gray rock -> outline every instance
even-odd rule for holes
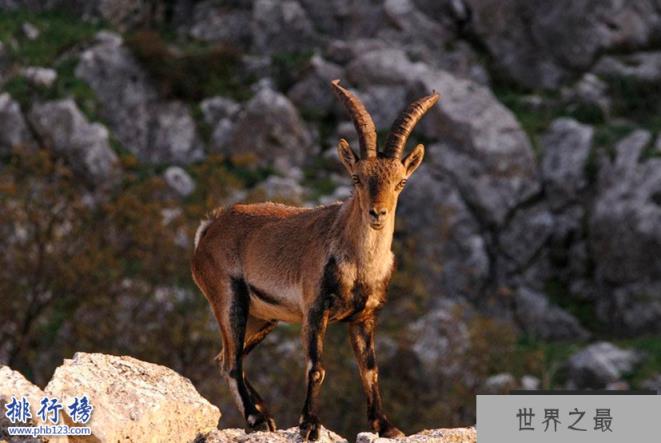
[[[661,208],[658,197],[661,192],[661,159],[652,158],[643,163],[639,162],[641,154],[651,140],[651,135],[646,131],[638,130],[621,140],[616,147],[616,157],[613,163],[603,162],[599,172],[598,189],[590,219],[590,244],[595,262],[597,281],[612,284],[622,284],[639,282],[660,281],[661,263],[658,259],[661,254]]]
[[[632,78],[639,81],[646,82],[657,82],[661,80],[661,51],[644,51],[623,55],[606,55],[600,58],[592,70],[596,74],[606,77],[619,77]]]
[[[121,38],[105,32],[97,37],[97,44],[84,52],[76,69],[76,75],[88,83],[104,105],[100,109],[102,116],[107,122],[120,143],[137,156],[139,160],[149,163],[175,163],[184,164],[201,159],[203,153],[193,120],[187,106],[179,102],[164,102],[158,98],[156,91],[144,72],[130,53],[121,43]]]
[[[318,115],[328,114],[339,109],[338,101],[331,91],[330,82],[343,77],[343,71],[340,66],[325,60],[320,56],[316,54],[311,58],[308,67],[301,80],[296,83],[287,93],[290,100],[301,110]]]
[[[657,154],[661,154],[661,134],[660,132],[657,136],[654,148],[655,153]]]
[[[657,333],[661,332],[661,281],[640,280],[642,281],[628,284],[612,289],[602,291],[601,297],[596,297],[596,314],[600,321],[610,325],[612,330],[628,334],[636,334]]]
[[[514,263],[515,269],[523,268],[530,262],[547,243],[553,232],[554,226],[554,218],[545,204],[540,204],[517,211],[507,225],[499,232],[498,243],[500,252],[509,260]]]
[[[21,29],[26,38],[30,40],[36,40],[40,35],[41,34],[39,29],[34,25],[33,24],[28,22],[24,22],[21,26]]]
[[[210,125],[214,125],[221,120],[227,118],[232,118],[240,109],[240,105],[235,101],[229,98],[220,96],[216,96],[203,100],[200,104],[200,108],[203,114],[205,122]]]
[[[641,382],[641,388],[649,390],[656,391],[656,393],[661,395],[661,374],[658,374],[654,376]]]
[[[41,67],[26,67],[21,70],[21,75],[33,84],[38,86],[49,87],[56,81],[57,77],[57,72],[53,69]]]
[[[661,22],[660,14],[655,0],[636,0],[625,2],[617,0],[595,0],[583,1],[563,0],[551,2],[543,0],[464,0],[472,13],[472,27],[491,53],[498,67],[513,79],[530,88],[554,88],[571,77],[572,72],[588,69],[597,55],[615,47],[643,47],[654,38]]]
[[[588,338],[590,334],[581,326],[577,319],[563,309],[558,306],[551,304],[547,298],[542,294],[526,288],[519,288],[515,296],[515,308],[516,318],[526,333],[544,340],[584,340]]]
[[[0,93],[0,155],[5,155],[11,152],[13,148],[22,146],[27,147],[34,145],[34,140],[28,128],[18,103],[12,99],[8,93]]]
[[[469,299],[481,293],[489,278],[490,262],[486,243],[477,220],[458,191],[448,180],[446,176],[435,174],[431,166],[423,164],[409,181],[400,198],[398,213],[399,227],[411,237],[415,256],[419,258],[418,269],[425,285],[433,293],[441,293],[452,299],[464,297]]]
[[[196,39],[208,42],[224,43],[239,48],[248,48],[252,42],[251,23],[251,12],[247,9],[228,9],[226,5],[219,4],[214,0],[208,0],[197,3],[194,7],[192,22],[189,27],[189,35]]]
[[[290,177],[281,177],[273,175],[269,177],[264,181],[256,186],[255,192],[264,200],[275,200],[295,203],[299,203],[303,201],[305,191],[298,181]]]
[[[516,379],[512,374],[506,373],[503,373],[494,375],[488,377],[484,382],[480,393],[487,394],[509,394],[509,392],[517,387],[518,383]]]
[[[92,184],[102,186],[112,184],[119,178],[119,161],[117,156],[110,146],[108,139],[108,131],[103,125],[96,123],[89,123],[72,99],[65,99],[34,105],[29,114],[30,122],[44,144],[52,149],[55,153],[64,157],[71,165],[73,169],[89,180]]]
[[[318,40],[314,27],[305,10],[297,0],[280,1],[276,0],[257,0],[253,6],[251,31],[253,36],[253,47],[256,52],[269,54],[274,53],[301,52],[313,48]]]
[[[586,73],[571,87],[566,87],[561,90],[561,94],[563,99],[567,105],[568,109],[576,108],[578,104],[592,106],[600,110],[604,116],[609,115],[611,108],[611,99],[608,95],[608,85],[598,77],[592,73]]]
[[[568,387],[573,388],[603,388],[608,384],[617,381],[623,376],[632,371],[636,364],[643,358],[636,352],[619,348],[608,342],[599,342],[589,346],[571,356],[567,363]]]
[[[296,109],[285,96],[269,89],[262,89],[247,103],[245,107],[238,115],[227,144],[215,147],[223,153],[230,155],[254,155],[258,165],[273,167],[285,174],[291,166],[302,166],[312,152],[312,139]]]
[[[577,199],[579,193],[586,185],[585,167],[592,145],[594,132],[592,127],[578,122],[569,118],[560,118],[553,121],[550,127],[541,138],[542,155],[541,166],[541,172],[547,197],[552,206],[557,208]]]
[[[537,377],[529,375],[525,375],[521,377],[520,383],[521,389],[526,390],[537,390],[540,388],[541,382]]]
[[[434,90],[439,91],[442,96],[439,105],[430,110],[428,117],[421,123],[422,130],[427,137],[443,140],[448,144],[429,146],[433,166],[450,175],[466,201],[477,209],[487,222],[501,225],[509,212],[539,190],[536,167],[530,142],[511,112],[499,103],[488,89],[467,80],[459,79],[442,71],[436,71],[423,74],[417,83],[414,96],[420,96]]]
[[[188,173],[183,168],[176,166],[171,166],[165,170],[163,177],[167,184],[182,197],[187,197],[195,190],[195,183]]]

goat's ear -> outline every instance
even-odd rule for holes
[[[402,161],[403,164],[406,170],[406,176],[409,177],[418,167],[421,163],[424,157],[424,147],[422,144],[418,144]]]
[[[354,170],[354,166],[359,160],[347,141],[344,139],[340,139],[337,148],[339,158],[349,173],[352,174]]]

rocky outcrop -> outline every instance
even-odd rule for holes
[[[550,127],[542,137],[541,142],[543,155],[541,163],[541,172],[545,190],[549,202],[555,207],[560,207],[576,199],[579,193],[586,185],[585,169],[587,160],[591,150],[593,137],[593,129],[589,126],[568,118],[561,118],[552,122]]]
[[[219,410],[199,395],[189,380],[165,367],[140,361],[131,357],[99,354],[77,353],[57,369],[44,391],[47,395],[55,396],[68,405],[75,396],[86,394],[94,408],[89,425],[93,435],[101,441],[163,441],[190,442],[200,435],[208,432],[217,426],[220,415]]]
[[[274,443],[296,443],[305,441],[300,436],[300,432],[298,427],[293,427],[286,430],[279,430],[275,432],[258,432],[247,434],[243,430],[237,429],[230,429],[216,430],[209,433],[199,440],[200,443]],[[329,430],[322,427],[319,437],[318,443],[348,443],[348,440],[340,436]]]
[[[255,95],[236,116],[235,119],[227,129],[227,143],[218,143],[217,137],[218,125],[214,131],[215,149],[224,154],[231,156],[244,156],[249,155],[253,157],[257,165],[272,167],[278,171],[286,174],[291,167],[304,165],[313,149],[312,138],[296,109],[286,96],[267,88],[263,88]]]
[[[86,395],[92,407],[91,418],[85,425],[91,428],[94,441],[120,441],[127,442],[160,441],[210,443],[301,443],[299,427],[273,432],[257,432],[248,434],[242,429],[216,429],[220,415],[219,410],[199,395],[189,380],[166,367],[141,361],[131,357],[78,352],[56,369],[51,380],[43,391],[26,380],[22,375],[6,366],[0,366],[0,408],[13,397],[26,397],[31,404],[32,414],[36,418],[36,407],[44,396],[57,399],[63,404],[69,405],[75,397]],[[476,435],[474,428],[426,430],[404,438],[395,440],[382,439],[371,433],[362,433],[357,436],[357,442],[374,443],[393,441],[428,443],[475,443]],[[319,443],[349,443],[347,439],[327,429],[321,427]],[[0,438],[9,438],[5,429],[12,424],[0,414]],[[64,411],[60,416],[68,426],[75,425]],[[41,424],[35,420],[21,425],[36,425]],[[26,439],[22,442],[39,442],[39,439]]]
[[[619,47],[643,47],[658,36],[661,15],[654,0],[638,0],[623,2],[616,0],[601,0],[581,1],[565,0],[550,2],[542,0],[465,0],[472,13],[471,27],[488,49],[498,67],[509,76],[523,85],[533,88],[538,87],[553,88],[570,79],[573,71],[588,69],[596,56],[602,52]]]
[[[73,169],[85,177],[94,185],[105,186],[113,184],[118,179],[119,169],[119,162],[117,156],[110,146],[108,130],[102,125],[98,123],[90,123],[78,108],[75,102],[71,98],[63,100],[34,105],[29,114],[30,121],[35,131],[44,145],[53,149],[56,154],[64,157],[71,165]]]
[[[628,373],[642,360],[642,356],[634,351],[622,349],[608,342],[600,342],[591,345],[571,356],[567,363],[568,388],[580,387],[585,388],[604,388],[611,383],[617,382],[624,375]]]
[[[7,433],[7,427],[14,425],[37,426],[42,423],[36,413],[35,406],[40,404],[41,399],[45,395],[42,390],[30,382],[18,372],[13,370],[7,366],[0,366],[0,442],[6,439],[11,442],[14,441]],[[31,406],[31,417],[27,422],[23,423],[19,422],[12,424],[5,414],[6,410],[5,405],[15,400],[22,403],[24,397]],[[21,442],[28,443],[37,443],[41,441],[36,438],[26,438]]]
[[[181,102],[161,100],[146,74],[116,34],[101,32],[97,37],[97,43],[83,53],[76,69],[76,75],[88,83],[103,104],[100,110],[102,115],[122,145],[135,154],[139,160],[149,163],[171,163],[186,164],[202,158],[203,148],[199,139],[194,121],[187,106]]]
[[[5,155],[11,152],[13,148],[20,147],[26,147],[34,145],[34,141],[23,116],[19,105],[7,92],[0,94],[0,155]]]
[[[475,428],[470,427],[468,428],[442,429],[426,430],[420,432],[400,439],[386,439],[377,437],[375,434],[367,433],[360,433],[357,437],[356,443],[388,443],[392,442],[421,443],[476,443],[477,439],[477,434]]]

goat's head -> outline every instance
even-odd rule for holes
[[[383,228],[387,220],[394,215],[398,198],[407,180],[420,164],[424,155],[424,147],[420,143],[406,156],[402,159],[402,155],[409,135],[414,127],[422,117],[439,99],[439,95],[435,92],[431,95],[415,101],[404,110],[393,124],[382,152],[378,152],[376,129],[372,119],[359,99],[346,89],[339,85],[339,79],[331,82],[334,90],[346,107],[350,114],[359,137],[360,157],[357,156],[346,140],[340,139],[338,147],[339,158],[352,178],[356,197],[365,221],[374,229],[379,230]]]

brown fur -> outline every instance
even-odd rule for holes
[[[304,438],[318,438],[317,398],[324,374],[321,358],[326,324],[336,321],[348,321],[364,389],[368,399],[369,417],[373,430],[387,436],[398,436],[402,433],[389,423],[382,411],[374,352],[374,315],[385,303],[386,289],[394,268],[394,257],[391,250],[398,196],[406,181],[422,161],[424,150],[420,144],[404,159],[375,156],[359,159],[345,140],[341,140],[338,149],[339,157],[355,183],[352,197],[344,202],[312,209],[298,208],[271,203],[233,206],[216,210],[198,229],[192,261],[192,277],[211,305],[221,330],[223,348],[218,361],[250,430],[275,430],[275,425],[258,394],[246,380],[242,368],[242,357],[256,346],[273,328],[278,321],[301,322],[304,346],[308,361],[308,392],[301,419],[301,432]]]

